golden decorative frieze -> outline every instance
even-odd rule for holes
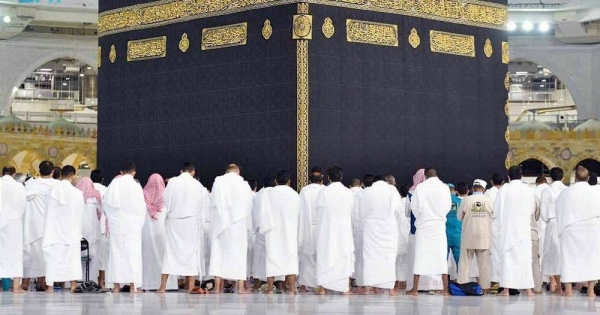
[[[189,48],[190,44],[187,33],[183,33],[178,45],[181,52],[185,53]]]
[[[511,138],[510,137],[510,130],[508,126],[506,127],[505,136],[505,140],[508,144],[509,143]]]
[[[486,39],[483,50],[486,57],[489,58],[492,56],[493,52],[493,48],[491,42],[490,38]]]
[[[497,29],[503,29],[507,19],[507,6],[479,0],[338,0],[160,0],[106,11],[99,14],[98,30],[99,36],[135,30],[160,26],[173,23],[235,13],[268,7],[298,3],[310,3],[377,12],[411,16],[452,23]]]
[[[262,35],[265,40],[268,40],[271,36],[273,32],[271,24],[269,19],[266,19],[264,22],[262,30]]]
[[[507,117],[510,117],[510,107],[508,99],[505,104],[504,110]]]
[[[347,42],[354,42],[378,45],[391,46],[398,46],[398,29],[397,25],[388,24],[373,22],[348,19],[346,21],[346,26]]]
[[[111,45],[110,51],[109,54],[109,59],[111,63],[114,63],[116,59],[116,49],[114,45]]]
[[[502,42],[502,63],[504,64],[508,64],[509,62],[509,43],[507,42]]]
[[[161,36],[159,37],[130,41],[129,41],[127,45],[127,61],[135,61],[153,59],[158,58],[162,58],[166,56],[166,52],[167,36]]]
[[[97,51],[97,68],[100,68],[101,66],[101,46],[98,46]]]
[[[415,49],[419,46],[421,42],[417,31],[415,28],[411,28],[411,33],[408,38],[409,44]]]
[[[308,57],[309,57],[308,50],[309,41],[306,39],[300,39],[296,41],[297,43],[297,188],[299,192],[302,187],[308,184],[308,179],[309,143],[309,81],[308,68],[309,64]],[[306,3],[300,3],[298,6],[298,14],[309,14],[309,5]]]
[[[334,35],[335,29],[332,21],[331,18],[327,17],[327,19],[326,17],[322,26],[322,31],[324,35],[326,38],[330,38]]]
[[[210,28],[204,28],[202,31],[202,42],[201,46],[202,50],[206,50],[230,47],[234,46],[245,45],[247,41],[247,22]]]
[[[293,15],[293,28],[292,39],[312,39],[312,15],[301,14],[299,15]]]
[[[432,30],[430,32],[430,47],[432,52],[436,52],[471,57],[475,57],[475,41],[474,36],[444,32]]]
[[[507,72],[504,80],[504,85],[507,91],[509,90],[510,86],[510,74],[511,73]]]

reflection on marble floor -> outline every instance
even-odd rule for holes
[[[486,297],[449,297],[422,295],[418,297],[360,296],[326,296],[304,295],[295,296],[285,295],[238,295],[232,294],[210,295],[189,295],[182,293],[169,293],[162,295],[147,293],[133,295],[128,293],[118,294],[80,294],[58,293],[51,295],[43,293],[31,293],[20,295],[9,293],[0,293],[0,315],[19,314],[105,314],[115,315],[124,314],[128,315],[141,314],[216,314],[239,315],[326,314],[347,314],[462,314],[474,315],[503,314],[515,315],[526,314],[569,314],[596,313],[600,308],[600,298],[592,299],[582,296],[568,298],[546,295],[535,297],[516,297],[504,298],[492,296]]]

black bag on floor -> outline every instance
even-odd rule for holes
[[[451,282],[449,285],[449,289],[450,293],[454,296],[482,296],[483,292],[480,285],[479,284],[475,282],[471,282],[463,284],[460,284],[455,282]]]

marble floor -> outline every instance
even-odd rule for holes
[[[511,315],[530,314],[550,315],[555,314],[579,314],[600,312],[600,298],[590,299],[584,296],[568,298],[546,295],[528,298],[523,296],[506,298],[492,296],[480,297],[447,297],[431,295],[391,297],[384,295],[366,297],[362,296],[343,296],[339,295],[319,296],[308,294],[295,296],[285,295],[266,295],[262,294],[248,295],[223,294],[219,295],[189,295],[182,293],[170,293],[159,295],[154,293],[132,294],[127,293],[117,294],[71,294],[62,292],[52,295],[41,293],[13,294],[9,293],[0,293],[0,315],[19,314],[105,314],[115,315],[124,314],[128,315],[141,314],[233,314],[263,315],[302,314],[465,314],[479,315],[498,314],[507,314]]]

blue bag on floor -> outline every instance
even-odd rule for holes
[[[449,290],[452,296],[482,296],[483,292],[480,285],[479,284],[475,282],[471,282],[463,284],[461,284],[454,282],[450,282],[449,286]]]

